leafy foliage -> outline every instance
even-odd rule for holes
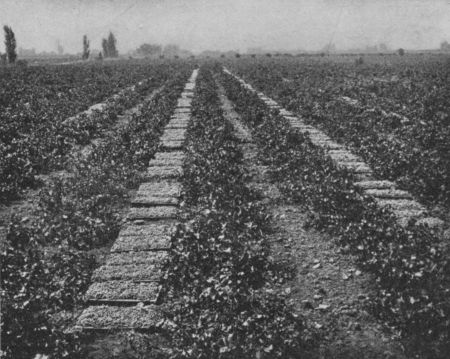
[[[103,57],[108,58],[113,58],[118,57],[118,51],[116,47],[117,41],[114,34],[110,32],[107,38],[102,39]]]
[[[294,201],[307,207],[317,214],[313,222],[317,226],[340,235],[340,243],[351,251],[359,260],[362,267],[374,275],[378,295],[372,299],[373,311],[390,324],[397,326],[406,337],[413,338],[409,346],[431,357],[444,358],[449,351],[450,306],[449,295],[450,262],[439,239],[428,228],[411,225],[406,228],[401,228],[387,209],[381,210],[369,199],[352,186],[352,175],[343,170],[336,168],[320,148],[316,148],[305,136],[289,127],[285,119],[274,112],[269,112],[257,96],[246,91],[231,76],[223,74],[222,78],[230,98],[235,101],[238,110],[253,130],[261,149],[261,156],[272,169],[272,175],[280,182],[280,186],[284,193]]]
[[[190,220],[178,226],[176,234],[172,238],[171,260],[169,266],[169,281],[171,292],[175,299],[172,336],[175,347],[172,357],[177,358],[240,358],[245,357],[268,358],[283,358],[298,357],[303,351],[307,337],[302,319],[294,315],[282,297],[273,293],[268,273],[271,265],[265,235],[268,230],[268,218],[263,208],[258,202],[258,196],[245,185],[247,176],[242,163],[242,154],[238,147],[238,141],[232,134],[232,127],[223,119],[214,82],[209,67],[201,67],[193,103],[193,117],[188,130],[187,152],[184,179],[185,202],[197,209],[193,212]]]
[[[289,58],[272,60],[261,58],[256,61],[242,61],[233,63],[234,68],[257,87],[278,101],[289,110],[301,114],[306,122],[317,126],[331,137],[346,144],[362,157],[380,177],[396,181],[404,188],[432,204],[450,205],[450,144],[449,83],[450,70],[446,58],[433,57],[425,59],[405,56],[405,58],[389,59],[390,66],[381,65],[379,60],[368,62],[362,66],[354,66],[352,62],[343,60],[330,61],[317,58],[295,59]]]
[[[170,115],[189,72],[189,65],[167,82],[164,89],[143,106],[140,113],[134,115],[129,124],[107,137],[87,155],[74,158],[71,163],[71,174],[63,179],[56,179],[40,192],[40,215],[29,229],[17,220],[11,225],[2,255],[2,330],[8,334],[2,337],[2,350],[7,358],[30,357],[40,353],[58,358],[84,356],[81,347],[81,338],[74,334],[64,334],[65,327],[71,324],[70,317],[66,321],[64,313],[69,312],[82,303],[84,293],[88,286],[95,264],[88,251],[115,239],[120,225],[120,207],[126,199],[126,189],[135,185],[140,171],[145,169],[158,147],[158,139],[165,123],[169,121]]]
[[[56,255],[47,253],[41,249],[36,238],[31,231],[24,229],[16,218],[12,223],[2,250],[1,273],[2,297],[2,354],[7,358],[32,357],[37,353],[47,353],[52,352],[56,357],[67,358],[69,350],[72,359],[82,354],[76,334],[65,334],[59,330],[55,330],[51,316],[55,309],[73,302],[72,294],[79,296],[79,292],[86,280],[87,270],[90,261],[81,254],[68,248],[60,248],[60,252]]]
[[[123,110],[139,101],[144,94],[161,85],[173,71],[181,70],[181,65],[161,64],[141,64],[137,63],[124,71],[123,64],[111,65],[102,67],[94,66],[67,66],[37,67],[30,69],[0,69],[0,157],[0,200],[8,201],[19,197],[21,189],[38,185],[36,175],[64,167],[68,154],[75,145],[87,145],[93,138],[101,136],[103,131],[109,128]],[[144,78],[151,77],[133,90],[122,91],[121,96],[106,100],[106,109],[102,112],[96,112],[89,116],[83,115],[72,121],[65,121],[71,116],[84,109],[94,101],[100,101],[120,88]]]

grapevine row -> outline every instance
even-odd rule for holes
[[[58,357],[68,352],[83,357],[79,334],[66,333],[66,329],[72,325],[75,309],[84,302],[83,296],[89,284],[95,265],[92,254],[98,248],[106,245],[117,236],[121,223],[121,209],[126,203],[129,188],[136,186],[143,171],[157,150],[162,127],[168,122],[170,114],[189,71],[188,65],[167,83],[165,87],[143,106],[138,114],[133,115],[128,124],[109,135],[85,157],[75,158],[71,164],[72,174],[65,179],[56,179],[40,192],[40,213],[30,227],[18,218],[13,220],[2,246],[2,325],[8,329],[2,332],[2,349],[6,357],[32,357],[39,353],[52,355]]]
[[[271,261],[268,257],[267,233],[269,229],[268,218],[256,192],[249,187],[249,175],[243,164],[243,155],[231,124],[224,119],[211,67],[204,65],[201,69],[192,106],[193,117],[188,128],[183,180],[184,210],[187,220],[180,224],[172,239],[168,271],[169,297],[173,302],[171,321],[172,356],[176,358],[233,358],[248,357],[271,358],[289,358],[303,353],[305,342],[305,327],[302,319],[296,316],[284,300],[273,292],[270,273]]]
[[[389,209],[381,208],[355,184],[368,170],[350,171],[337,165],[334,159],[327,156],[324,148],[333,143],[310,129],[292,128],[299,121],[286,111],[277,109],[275,102],[254,91],[250,85],[241,85],[231,74],[223,74],[222,79],[229,97],[235,102],[237,109],[253,131],[261,150],[261,156],[272,169],[273,176],[282,183],[281,190],[296,202],[304,205],[317,214],[314,220],[315,225],[338,234],[342,245],[347,246],[359,260],[361,267],[373,274],[376,279],[377,296],[372,298],[374,311],[379,317],[400,329],[405,338],[414,339],[409,342],[410,347],[425,352],[434,347],[436,357],[444,357],[448,350],[449,316],[450,312],[449,291],[449,261],[441,242],[429,228],[412,225],[400,226],[396,217],[392,215]]]
[[[130,79],[141,78],[147,75],[147,79],[134,86],[121,91],[103,103],[93,107],[78,116],[73,117],[75,109],[72,105],[77,103],[77,91],[85,90],[85,86],[77,88],[77,84],[70,83],[71,77],[76,68],[66,74],[63,81],[67,81],[67,86],[60,88],[61,82],[54,84],[47,73],[28,89],[17,90],[17,96],[13,97],[14,91],[8,91],[10,97],[1,112],[0,163],[0,198],[3,202],[17,198],[24,188],[38,185],[37,174],[64,168],[67,156],[75,145],[85,145],[94,138],[100,136],[103,131],[111,126],[121,113],[141,99],[144,94],[152,91],[160,86],[168,79],[173,68],[166,65],[137,67],[135,73],[126,72]],[[87,105],[92,101],[92,97],[82,98],[82,103],[77,109]],[[85,84],[89,73],[79,80],[81,84]],[[48,81],[51,85],[40,87],[42,81]],[[95,86],[86,93],[90,94],[98,90]],[[117,77],[111,76],[110,82],[118,81]],[[21,88],[24,84],[16,86]],[[115,72],[120,69],[115,67]],[[146,75],[143,70],[148,70]]]
[[[302,115],[307,123],[318,127],[334,139],[349,146],[371,166],[379,177],[397,181],[400,185],[433,206],[440,204],[449,207],[450,193],[450,162],[448,142],[450,127],[448,121],[448,86],[445,80],[449,76],[448,67],[445,62],[431,63],[423,70],[423,64],[410,65],[399,81],[388,80],[381,82],[374,79],[365,86],[364,81],[373,74],[369,71],[380,72],[380,68],[372,66],[356,70],[354,65],[314,61],[298,63],[292,60],[285,60],[274,63],[261,62],[254,64],[244,62],[232,64],[258,88],[272,96],[289,110]],[[395,106],[391,106],[383,97],[392,97],[392,93],[398,94]],[[436,206],[436,215],[447,216],[444,212]],[[398,66],[388,70],[392,74],[399,74]],[[368,93],[372,94],[369,101],[363,95]],[[390,111],[399,112],[398,116],[389,113]],[[381,72],[380,76],[390,77]]]

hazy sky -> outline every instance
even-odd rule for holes
[[[11,25],[16,35],[18,46],[48,51],[55,50],[59,40],[66,52],[81,52],[82,35],[86,33],[91,41],[91,48],[100,49],[101,38],[106,36],[111,29],[118,39],[118,50],[124,52],[136,48],[143,42],[156,43],[174,43],[196,52],[208,49],[245,51],[248,47],[261,47],[273,50],[293,50],[298,49],[317,50],[332,41],[339,49],[357,47],[384,42],[392,48],[404,47],[408,49],[437,48],[442,40],[450,40],[450,0],[232,0],[0,0],[0,25]]]

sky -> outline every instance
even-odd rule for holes
[[[197,53],[204,50],[228,50],[245,51],[249,48],[259,47],[269,50],[318,50],[331,43],[342,50],[384,43],[394,50],[400,47],[407,49],[436,49],[443,40],[450,41],[450,0],[205,0],[0,0],[0,24],[12,26],[19,47],[34,48],[38,51],[56,51],[58,41],[67,53],[82,52],[82,37],[85,33],[90,40],[92,49],[101,49],[101,39],[111,31],[116,35],[118,51],[123,53],[136,48],[142,43],[175,44]]]

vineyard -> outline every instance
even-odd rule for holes
[[[0,68],[0,222],[2,303],[1,354],[6,358],[292,358],[447,358],[450,351],[450,112],[450,60],[444,56],[372,56],[360,64],[351,57],[248,56],[219,59],[130,60],[105,63]]]

